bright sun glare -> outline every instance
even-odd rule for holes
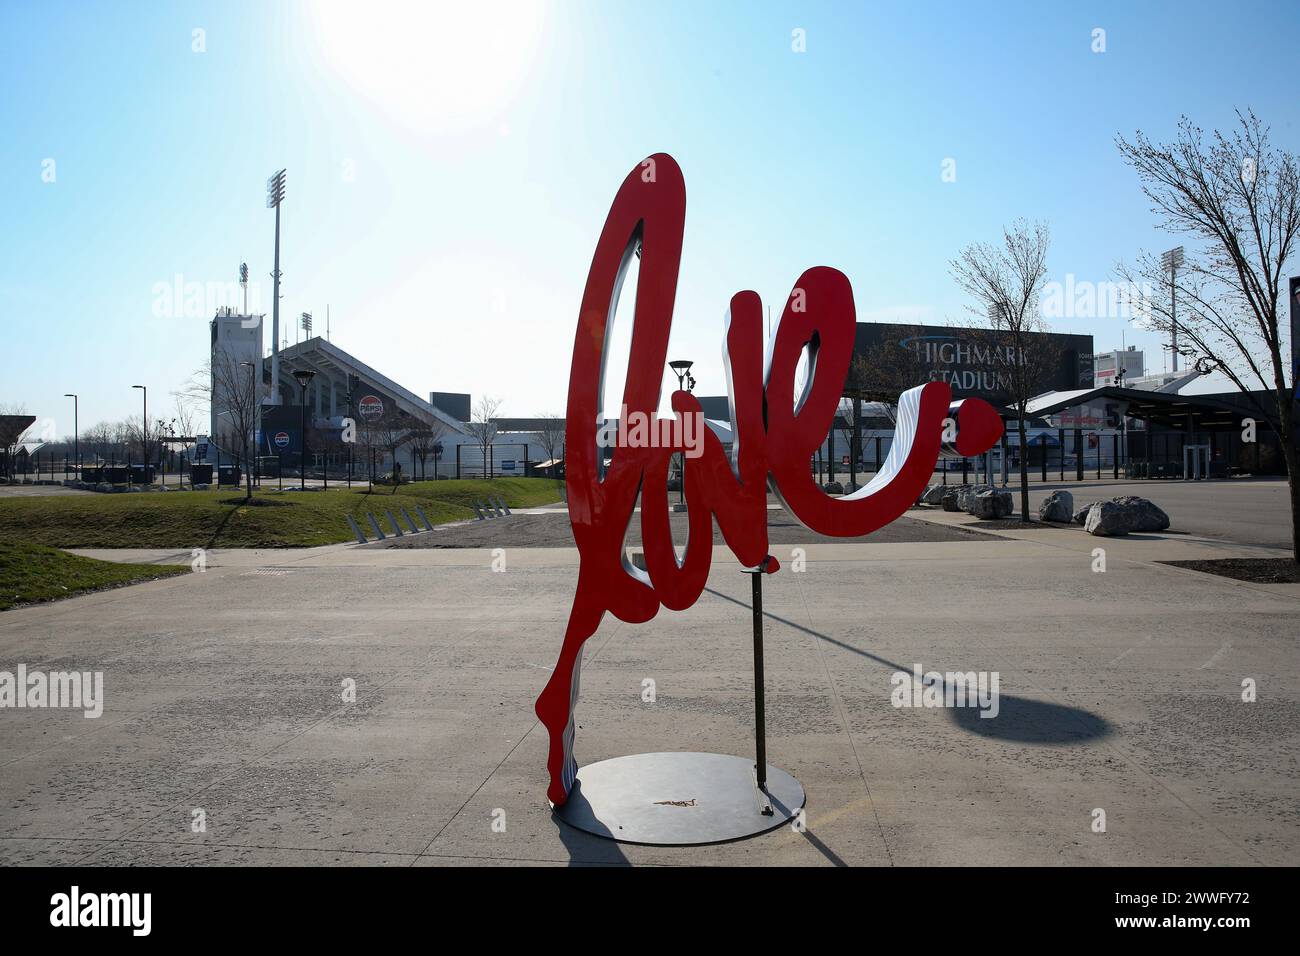
[[[327,64],[399,122],[425,133],[447,133],[498,123],[520,89],[538,49],[545,21],[544,5],[538,2],[497,3],[477,1],[453,4],[428,0],[369,0],[321,0],[306,7]]]

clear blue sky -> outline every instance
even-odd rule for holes
[[[273,214],[263,206],[265,177],[285,166],[282,317],[312,311],[321,332],[328,303],[334,341],[421,395],[432,389],[497,395],[514,416],[562,411],[576,311],[595,240],[617,183],[647,153],[667,150],[683,165],[689,195],[685,247],[671,353],[696,359],[700,394],[720,394],[722,317],[732,292],[751,287],[776,305],[805,267],[832,264],[851,278],[861,319],[939,322],[965,314],[946,264],[967,241],[993,238],[1016,215],[1050,221],[1052,279],[1107,280],[1117,259],[1170,246],[1113,145],[1115,133],[1169,136],[1183,111],[1207,129],[1231,125],[1233,108],[1251,106],[1272,126],[1275,144],[1300,152],[1296,70],[1300,4],[1288,3],[566,3],[494,10],[481,3],[421,4],[405,12],[374,1],[320,6],[268,2],[172,3],[6,0],[0,6],[0,162],[5,227],[0,230],[0,298],[6,325],[0,369],[0,403],[17,403],[71,431],[69,390],[81,393],[81,424],[137,414],[141,382],[156,409],[207,358],[207,315],[156,315],[159,282],[231,283],[246,259],[269,313]],[[1093,333],[1098,349],[1138,343],[1156,372],[1164,361],[1154,338],[1114,319],[1057,321],[1058,330]],[[1106,53],[1092,53],[1092,30],[1106,30]],[[806,53],[791,51],[793,29],[806,30]],[[944,159],[956,160],[956,182],[941,180]]]

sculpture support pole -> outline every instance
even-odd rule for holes
[[[750,572],[752,580],[753,639],[754,653],[755,730],[756,750],[756,774],[757,784],[760,790],[766,789],[766,755],[763,647],[762,602],[762,579],[765,573],[761,570]]]

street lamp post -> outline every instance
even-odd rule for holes
[[[77,394],[73,393],[65,393],[65,397],[72,397],[74,400],[74,460],[77,466],[77,476],[80,480],[79,437],[79,399]]]
[[[1127,403],[1125,403],[1125,411],[1120,416],[1120,425],[1121,433],[1119,458],[1127,460]],[[1119,388],[1124,388],[1127,370],[1123,367],[1117,367],[1114,385]],[[1118,478],[1119,461],[1116,460],[1114,472]]]
[[[142,385],[134,385],[131,387],[142,390],[143,409],[142,414],[142,450],[144,461],[144,474],[147,478],[149,452],[147,418],[147,387]]]
[[[306,391],[316,373],[313,369],[300,369],[293,372],[294,377],[300,385],[301,399],[301,439],[302,443],[300,473],[300,487],[305,490],[305,476],[307,464],[307,452]]]
[[[676,360],[669,363],[670,368],[677,377],[680,390],[693,391],[695,381],[690,372],[694,362],[687,360]],[[686,510],[684,498],[685,470],[685,460],[684,456],[680,459],[681,463],[679,487],[679,503],[674,510],[679,512]]]

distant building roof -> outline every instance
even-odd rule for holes
[[[442,409],[432,404],[323,338],[316,336],[281,350],[281,376],[291,375],[290,362],[302,362],[322,368],[335,369],[344,374],[355,374],[365,381],[388,392],[396,400],[403,411],[423,417],[436,419],[456,432],[465,434],[464,424]],[[269,356],[263,359],[264,368],[270,369],[271,360]]]
[[[1050,392],[1035,397],[1026,404],[1026,414],[1036,417],[1051,415],[1070,407],[1109,399],[1126,404],[1127,416],[1172,428],[1185,428],[1190,424],[1195,431],[1214,431],[1240,427],[1240,418],[1257,414],[1256,408],[1266,408],[1272,397],[1270,393],[1258,391],[1247,394],[1235,389],[1210,393],[1193,393],[1189,391],[1170,391],[1103,386],[1091,389]]]
[[[36,420],[36,416],[32,415],[18,414],[20,415],[0,415],[0,445],[6,446],[13,445],[18,439]]]
[[[538,432],[554,427],[564,428],[565,418],[561,414],[550,418],[541,417],[537,418],[512,418],[500,417],[491,419],[501,431],[524,432]]]

